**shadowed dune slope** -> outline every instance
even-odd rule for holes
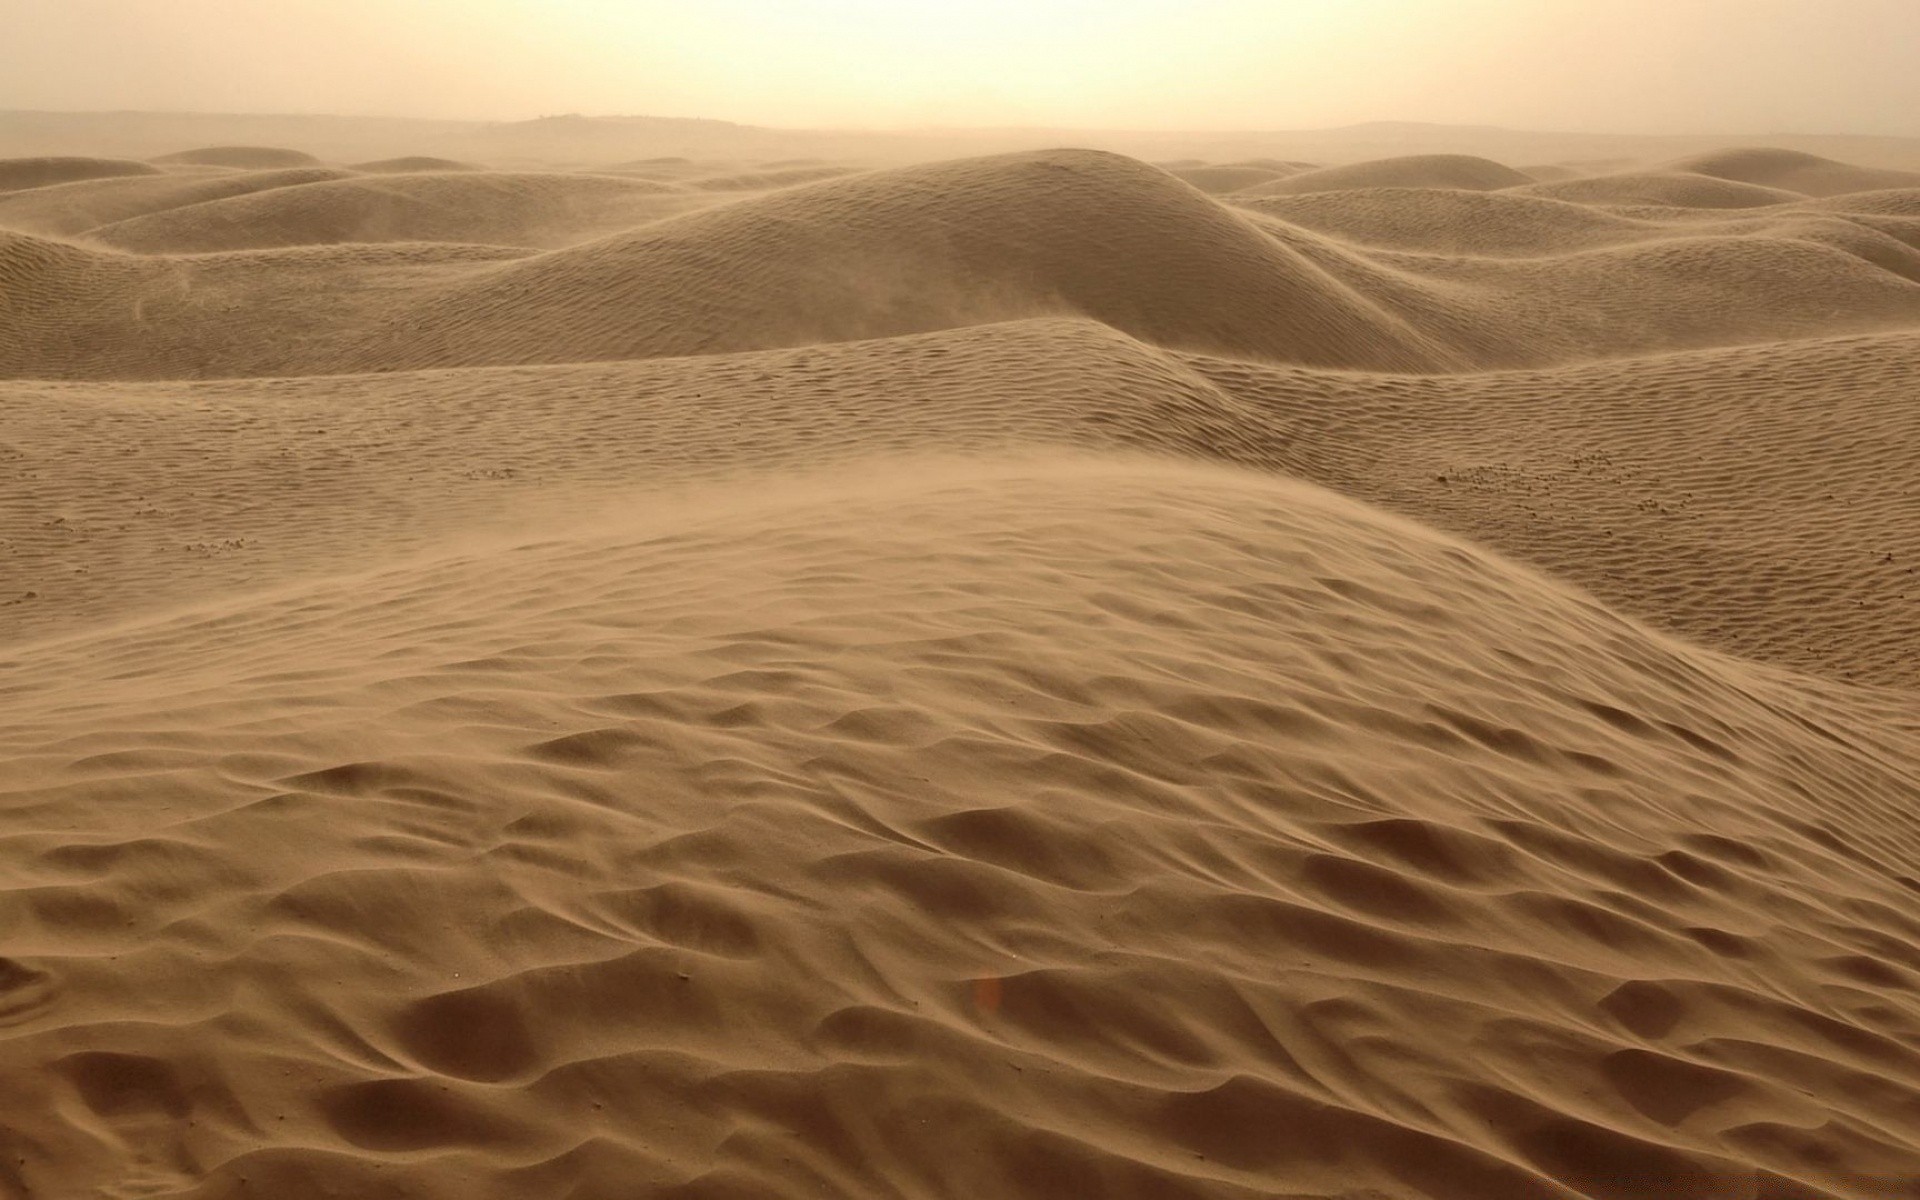
[[[724,493],[605,527],[578,518],[536,537],[11,653],[0,713],[9,927],[0,1063],[17,1100],[8,1172],[30,1195],[404,1194],[415,1197],[1234,1197],[1878,1200],[1913,1185],[1920,1120],[1915,716],[1669,643],[1537,575],[1325,492],[1277,480],[1165,466],[1058,462]]]
[[[190,253],[348,242],[437,241],[537,246],[565,245],[611,230],[639,225],[697,204],[666,185],[637,179],[579,174],[475,172],[418,173],[342,179],[211,200],[95,228],[89,236],[115,248],[142,253]]]
[[[36,188],[79,180],[160,174],[159,169],[149,164],[135,161],[71,156],[50,156],[30,158],[0,159],[0,193]]]
[[[216,146],[179,151],[154,158],[151,162],[163,164],[183,164],[227,167],[245,170],[261,170],[320,165],[320,160],[305,152],[282,148],[251,146]]]
[[[1764,147],[1723,150],[1674,163],[1674,169],[1765,187],[1822,197],[1854,192],[1920,187],[1920,173],[1857,166],[1798,151]]]
[[[1531,177],[1492,160],[1472,156],[1439,154],[1406,156],[1322,168],[1298,173],[1244,189],[1247,195],[1287,195],[1366,188],[1395,187],[1446,188],[1481,191],[1500,189],[1533,183]]]

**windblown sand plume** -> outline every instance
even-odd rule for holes
[[[71,158],[0,163],[0,1197],[520,1199],[807,1197],[1879,1200],[1920,1190],[1920,179],[1784,150],[1527,171],[1460,154],[1311,167],[1284,157],[1146,162],[1110,152],[1056,149],[897,165],[734,154],[528,164],[221,147],[137,163]]]

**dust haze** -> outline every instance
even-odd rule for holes
[[[569,112],[713,118],[780,127],[1060,126],[1170,130],[1296,129],[1404,119],[1582,132],[1920,134],[1920,81],[1911,60],[1920,39],[1920,8],[1904,0],[1621,0],[1600,4],[1504,0],[973,0],[457,0],[12,0],[0,49],[0,108],[340,114],[511,120]]]

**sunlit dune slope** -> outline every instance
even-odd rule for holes
[[[416,563],[11,654],[2,698],[10,923],[1,1056],[17,1100],[10,1173],[33,1191],[211,1197],[258,1192],[468,1197],[777,1196],[1491,1197],[1880,1197],[1911,1184],[1920,1123],[1920,1024],[1913,718],[1669,643],[1532,573],[1319,490],[1264,478],[1160,466],[1056,463],[720,493],[599,523],[586,514],[518,544]]]

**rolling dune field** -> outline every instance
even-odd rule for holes
[[[757,155],[500,165],[418,153],[336,164],[292,147],[225,145],[134,159],[48,155],[0,162],[0,1198],[575,1200],[958,1196],[1422,1200],[1873,1200],[1920,1195],[1920,174],[1756,145],[1608,166],[1423,153],[1344,162],[1139,157],[1070,147],[903,163]]]

